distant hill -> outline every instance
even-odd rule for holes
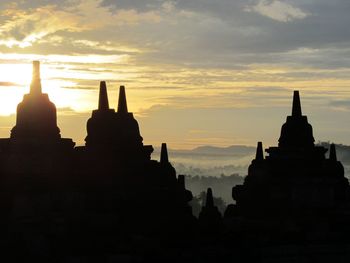
[[[170,161],[176,169],[178,174],[184,174],[187,176],[186,183],[189,189],[196,195],[207,188],[212,187],[216,196],[223,198],[226,203],[232,203],[231,190],[234,185],[243,184],[243,178],[247,173],[248,167],[255,155],[256,148],[251,146],[239,145],[233,145],[228,147],[202,146],[189,150],[168,149],[169,153]],[[345,175],[350,178],[350,146],[341,144],[336,144],[337,155],[339,160],[343,163],[345,170]],[[154,159],[159,159],[160,148],[155,148],[154,154],[152,155]],[[318,142],[317,144],[329,149],[331,143],[327,142]],[[328,158],[328,153],[325,154]]]
[[[176,169],[178,174],[184,174],[194,176],[210,176],[217,177],[223,175],[227,175],[238,174],[242,176],[246,175],[247,168],[255,154],[255,147],[240,145],[234,145],[226,147],[206,146],[201,146],[190,150],[174,149],[169,148],[169,159]],[[155,148],[154,154],[152,154],[152,158],[159,160],[160,148]]]
[[[232,145],[227,147],[207,146],[200,146],[193,149],[188,150],[180,149],[168,149],[170,154],[174,157],[183,156],[202,156],[215,157],[219,158],[222,157],[226,159],[227,157],[231,157],[235,159],[254,155],[257,147],[242,145]],[[337,154],[339,160],[345,165],[350,165],[350,145],[336,144]],[[321,145],[328,149],[330,146],[330,142],[318,142],[317,145]],[[160,148],[155,146],[154,157],[157,159],[160,153]]]
[[[243,145],[232,145],[227,147],[207,146],[200,146],[190,150],[176,149],[168,149],[170,160],[174,165],[178,173],[182,174],[186,174],[194,176],[219,176],[223,174],[227,175],[238,174],[242,176],[246,175],[248,167],[254,157],[256,149],[255,147]],[[337,154],[339,160],[343,163],[347,177],[350,177],[350,145],[336,144]],[[159,159],[160,148],[156,147],[153,156],[154,159]],[[318,142],[317,144],[329,149],[331,143],[327,142]]]
[[[241,157],[253,154],[255,153],[256,147],[241,145],[233,145],[231,146],[226,147],[208,146],[201,146],[190,150],[174,149],[169,149],[169,152],[173,155],[201,155],[214,156],[212,155],[219,156],[228,156]],[[154,153],[155,155],[159,154],[160,150],[160,148],[159,147],[155,147],[155,151]]]
[[[248,155],[249,155],[255,152],[256,148],[255,147],[240,145],[234,145],[226,147],[204,146],[198,147],[192,150],[191,151],[191,152],[205,154],[225,155],[243,156]]]

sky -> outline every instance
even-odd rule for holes
[[[86,122],[97,105],[99,81],[104,79],[107,83],[111,107],[117,108],[117,92],[120,85],[126,85],[129,111],[133,111],[139,123],[145,144],[157,146],[166,141],[171,148],[192,148],[203,145],[226,146],[236,144],[255,145],[257,141],[263,141],[266,147],[277,144],[281,126],[291,111],[292,90],[300,90],[303,111],[314,128],[314,136],[316,140],[350,144],[350,0],[128,0],[34,0],[11,1],[1,0],[0,5],[0,137],[8,137],[15,122],[16,106],[29,89],[32,60],[41,60],[43,89],[57,106],[58,122],[63,137],[70,137],[79,145],[83,145],[86,134]]]

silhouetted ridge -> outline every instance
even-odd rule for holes
[[[262,142],[258,142],[257,147],[255,160],[262,160],[264,159],[263,148]]]
[[[127,104],[125,89],[125,87],[124,86],[120,86],[119,93],[118,109],[118,113],[128,113]]]
[[[166,143],[162,143],[161,148],[160,162],[163,164],[165,164],[169,163],[168,154],[167,148],[167,144]]]
[[[102,111],[105,110],[109,110],[109,106],[107,90],[106,83],[105,81],[101,81],[100,83],[99,98],[99,102],[98,109]]]
[[[292,112],[292,116],[298,117],[302,116],[301,104],[300,99],[299,91],[294,91],[293,96],[293,101]]]
[[[335,144],[332,143],[330,146],[329,160],[330,159],[332,161],[337,161],[337,157],[336,152]]]

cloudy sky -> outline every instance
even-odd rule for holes
[[[174,148],[190,148],[201,145],[213,145],[224,146],[234,144],[255,145],[256,141],[263,141],[265,146],[276,145],[281,126],[290,110],[292,90],[300,90],[304,112],[313,126],[316,140],[327,140],[350,145],[350,1],[346,0],[137,0],[34,0],[11,1],[1,0],[0,8],[0,136],[7,137],[15,121],[16,106],[22,99],[23,94],[28,92],[31,75],[31,60],[40,60],[42,64],[42,76],[44,89],[58,108],[58,119],[62,135],[73,138],[78,144],[83,144],[86,133],[85,124],[92,110],[96,108],[99,80],[107,80],[111,106],[116,107],[118,86],[126,85],[129,107],[139,121],[145,144],[157,145],[164,141]]]

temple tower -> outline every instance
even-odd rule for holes
[[[99,89],[98,108],[92,112],[92,116],[87,123],[87,136],[85,139],[86,145],[89,149],[98,150],[107,150],[112,146],[115,139],[115,127],[114,123],[115,117],[115,110],[109,107],[109,103],[106,82],[101,80]]]
[[[330,146],[329,160],[335,162],[337,161],[337,157],[336,152],[335,144],[332,143]]]
[[[256,153],[255,161],[256,160],[260,161],[264,160],[263,147],[262,142],[258,142]]]
[[[125,86],[120,86],[119,92],[118,107],[118,113],[121,114],[127,114],[128,112],[126,96],[125,90]]]
[[[107,90],[106,83],[105,81],[101,81],[100,83],[99,98],[98,110],[102,112],[103,111],[108,111],[110,110],[109,105]]]
[[[205,234],[216,235],[220,234],[220,231],[222,222],[222,218],[221,214],[218,209],[214,204],[214,200],[212,191],[211,187],[207,189],[206,197],[206,201],[204,206],[203,206],[198,218],[200,226]]]
[[[288,148],[296,148],[300,147],[305,148],[314,146],[314,141],[312,126],[308,123],[307,116],[302,116],[301,104],[300,100],[299,91],[294,91],[292,109],[292,115],[287,117],[287,121],[282,127],[281,131],[281,135],[279,139],[279,147]]]
[[[169,163],[168,154],[167,148],[167,144],[166,143],[162,143],[161,147],[160,162],[161,164],[165,165]]]
[[[262,144],[258,143],[256,157],[252,161],[243,185],[238,185],[232,188],[232,197],[236,201],[236,205],[231,205],[231,210],[235,212],[226,214],[235,214],[248,221],[253,218],[261,225],[270,224],[269,235],[273,228],[277,231],[290,231],[289,226],[293,226],[294,231],[300,231],[311,222],[322,222],[327,219],[329,224],[338,217],[330,213],[334,211],[348,213],[350,188],[348,181],[344,176],[344,169],[341,163],[337,160],[335,146],[331,144],[329,159],[325,155],[327,149],[322,146],[315,145],[312,127],[307,121],[307,117],[302,114],[299,92],[294,90],[292,109],[292,115],[287,117],[287,121],[282,127],[278,146],[266,149],[267,155],[264,159]],[[274,218],[279,218],[275,223]]]
[[[49,99],[48,94],[42,93],[40,73],[40,65],[39,61],[33,61],[33,75],[29,94],[24,95],[22,102],[18,104],[17,111],[16,123],[11,132],[11,139],[18,140],[37,140],[42,141],[59,139],[61,137],[59,128],[57,126],[56,107]]]
[[[143,139],[140,133],[138,122],[137,122],[132,113],[128,112],[125,88],[124,86],[120,86],[117,112],[109,107],[106,83],[101,81],[100,86],[98,104],[98,109],[93,111],[91,117],[87,123],[87,136],[85,139],[87,149],[94,151],[96,150],[103,153],[110,153],[124,160],[150,160],[150,156],[153,151],[153,146],[143,146]]]
[[[116,126],[116,142],[118,146],[124,149],[132,149],[135,151],[141,150],[143,146],[143,139],[140,133],[138,122],[137,122],[132,113],[128,112],[126,96],[125,87],[120,85],[119,93],[118,106],[118,110],[115,115]]]

